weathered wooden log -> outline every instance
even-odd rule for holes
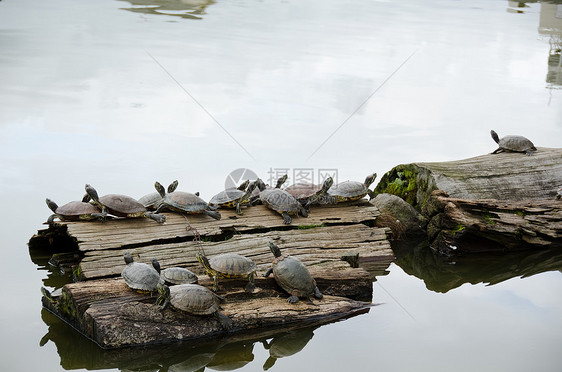
[[[555,197],[558,189],[562,183],[562,149],[539,148],[537,153],[532,156],[516,153],[490,154],[464,160],[436,163],[416,163],[399,165],[385,174],[376,188],[375,192],[394,194],[409,202],[429,220],[428,237],[432,247],[444,253],[486,251],[508,251],[561,245],[561,204]]]
[[[234,328],[226,332],[214,316],[196,316],[169,309],[162,311],[154,304],[157,295],[141,294],[129,289],[121,278],[103,279],[68,284],[64,287],[61,295],[53,302],[44,297],[43,301],[44,305],[103,348],[110,348],[176,341],[199,340],[290,327],[302,327],[314,324],[324,324],[340,318],[352,316],[366,311],[372,305],[368,302],[358,301],[340,296],[355,293],[372,296],[372,283],[369,273],[362,269],[353,269],[345,262],[322,264],[310,272],[316,277],[318,286],[325,296],[321,299],[302,300],[293,305],[287,302],[287,295],[276,284],[273,278],[256,278],[256,290],[252,295],[243,291],[243,284],[236,280],[226,280],[222,282],[220,294],[226,299],[221,311],[232,319]],[[210,287],[212,284],[209,278],[200,277],[200,284]]]

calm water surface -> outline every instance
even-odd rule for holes
[[[46,269],[45,260],[31,259],[26,244],[50,214],[43,200],[47,197],[62,203],[82,197],[84,184],[90,183],[103,193],[123,193],[138,197],[152,190],[155,179],[166,183],[174,179],[207,199],[223,188],[227,173],[246,166],[266,178],[286,169],[294,180],[301,171],[337,170],[338,180],[361,179],[375,170],[380,176],[396,164],[417,161],[444,161],[480,155],[496,149],[488,130],[504,134],[525,134],[539,147],[561,147],[562,130],[562,73],[560,65],[562,6],[551,2],[515,3],[504,1],[338,1],[56,0],[48,2],[0,0],[0,196],[4,209],[2,216],[4,305],[0,311],[2,370],[181,370],[238,368],[255,372],[271,365],[269,346],[259,341],[194,349],[182,345],[128,352],[107,352],[99,349],[41,309],[39,287],[61,285],[61,279]],[[427,254],[397,249],[397,260],[373,283],[376,306],[367,314],[295,335],[280,335],[267,343],[289,345],[297,353],[277,360],[270,370],[361,370],[560,371],[562,317],[562,258],[555,252],[443,262]]]

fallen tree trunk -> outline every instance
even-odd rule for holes
[[[507,251],[539,248],[562,245],[562,203],[554,197],[562,183],[562,149],[539,148],[538,152],[532,156],[516,153],[489,154],[464,160],[436,163],[417,163],[398,165],[385,174],[375,189],[376,193],[387,193],[397,195],[415,207],[429,222],[427,229],[428,238],[432,247],[444,253],[488,251]]]

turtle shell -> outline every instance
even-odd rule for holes
[[[304,264],[296,257],[283,255],[275,258],[272,263],[273,274],[276,281],[281,288],[291,295],[299,297],[309,297],[314,295],[316,286],[316,282]]]
[[[234,207],[235,202],[245,195],[245,192],[233,187],[222,191],[211,198],[208,204],[228,207]]]
[[[260,192],[260,198],[263,203],[270,208],[276,211],[281,212],[286,212],[290,214],[297,214],[301,209],[301,205],[295,198],[295,197],[288,192],[284,190],[276,188],[269,188],[271,189],[266,189]]]
[[[167,283],[176,285],[181,284],[195,284],[198,282],[198,278],[196,274],[185,268],[177,267],[171,267],[162,271],[161,274],[162,279]]]
[[[144,215],[147,210],[140,202],[133,198],[125,195],[115,194],[108,194],[99,198],[99,202],[103,205],[108,209],[110,213],[120,217],[139,217]]]
[[[121,275],[129,287],[135,290],[144,291],[155,291],[159,283],[161,282],[160,275],[153,266],[144,263],[136,262],[131,262],[122,270]]]
[[[290,186],[284,189],[286,191],[295,197],[297,200],[302,199],[310,198],[312,196],[321,189],[321,186],[312,184],[302,183],[298,183]]]
[[[72,201],[68,203],[61,206],[57,206],[53,212],[57,215],[62,219],[71,221],[86,220],[91,220],[97,218],[90,215],[93,213],[99,213],[100,209],[93,205],[92,204],[80,201]],[[50,200],[47,198],[47,204],[49,205]]]
[[[175,309],[197,315],[208,315],[216,313],[219,308],[218,298],[208,289],[197,284],[181,284],[170,287],[170,303]]]
[[[351,200],[355,200],[360,199],[366,196],[368,192],[368,188],[364,185],[366,184],[356,181],[345,181],[332,186],[328,191],[328,195],[336,197],[338,201]]]
[[[155,210],[162,201],[163,200],[159,193],[155,192],[146,195],[137,200],[139,201],[138,202],[142,204],[145,208],[151,210]]]
[[[528,139],[526,137],[514,135],[509,135],[501,138],[498,144],[500,148],[508,151],[519,152],[536,151],[534,144]]]
[[[165,195],[164,201],[168,207],[175,210],[186,213],[200,213],[205,210],[208,210],[209,208],[208,204],[202,199],[196,195],[190,193],[179,191],[175,191]]]
[[[233,253],[226,253],[224,254],[220,254],[209,259],[209,263],[212,269],[226,277],[244,277],[249,275],[256,271],[256,265],[251,259],[241,255]]]

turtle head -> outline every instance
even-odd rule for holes
[[[287,181],[288,177],[288,175],[286,174],[284,175],[278,179],[276,184],[275,188],[281,188],[282,185]]]
[[[366,177],[364,183],[367,188],[374,182],[377,176],[377,174],[375,173],[372,174]]]
[[[97,192],[91,185],[87,184],[86,183],[85,188],[86,193],[94,202],[99,204],[99,197]]]
[[[271,251],[275,257],[280,257],[281,255],[281,251],[279,247],[271,241],[269,243],[270,252]]]
[[[49,208],[54,212],[56,213],[58,206],[55,202],[48,198],[46,198],[46,203]]]
[[[160,265],[157,259],[153,259],[152,261],[152,265],[157,272],[160,273],[161,269]]]
[[[129,252],[128,252],[124,254],[124,260],[126,264],[130,264],[130,263],[134,262],[134,260],[132,256]]]
[[[156,190],[160,195],[163,199],[164,198],[166,193],[165,190],[164,186],[157,181],[154,184]]]
[[[496,143],[499,143],[499,137],[497,133],[493,130],[490,131],[491,136]]]
[[[333,185],[333,178],[329,176],[324,181],[321,189],[323,192],[327,192],[329,188]]]
[[[242,191],[246,190],[250,183],[250,180],[249,179],[240,184],[237,188],[238,190]]]
[[[196,256],[197,259],[202,266],[206,269],[210,269],[210,264],[207,257],[203,254],[201,253],[197,253]]]
[[[174,192],[178,186],[178,182],[179,181],[175,180],[168,186],[167,192],[170,193]]]
[[[266,188],[266,186],[264,182],[259,178],[255,181],[256,183],[256,187],[261,191],[265,190]]]

